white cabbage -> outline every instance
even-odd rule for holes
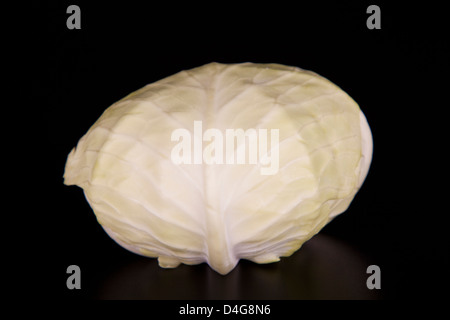
[[[181,72],[146,86],[109,107],[81,139],[68,156],[64,176],[66,185],[77,185],[81,187],[99,222],[112,239],[130,251],[149,257],[157,257],[161,267],[169,268],[184,264],[208,263],[217,273],[226,274],[234,268],[241,258],[260,263],[276,262],[283,256],[289,256],[337,215],[346,210],[367,175],[372,156],[372,137],[367,121],[356,103],[341,89],[326,79],[312,72],[277,64],[227,64],[211,63],[194,69]],[[269,140],[269,152],[259,157],[257,163],[234,164],[227,162],[220,164],[206,163],[207,157],[200,163],[178,163],[173,160],[174,148],[179,142],[173,140],[173,134],[178,128],[191,133],[196,144],[203,138],[193,131],[195,121],[202,123],[203,133],[210,127],[224,132],[228,129],[259,129],[278,130],[280,140]],[[261,169],[268,166],[268,155],[278,155],[277,172],[263,175]],[[203,147],[209,143],[204,139]]]

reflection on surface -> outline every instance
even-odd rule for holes
[[[290,257],[282,258],[280,262],[271,264],[260,265],[242,259],[235,269],[226,276],[222,276],[214,271],[205,264],[194,266],[181,265],[175,269],[163,269],[158,266],[156,259],[151,259],[138,256],[128,264],[115,270],[108,275],[100,286],[95,298],[104,299],[373,299],[380,298],[376,291],[367,289],[366,282],[368,275],[366,271],[368,264],[362,255],[344,243],[325,235],[316,235],[299,250]]]

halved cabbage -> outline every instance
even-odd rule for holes
[[[356,103],[342,90],[326,79],[312,72],[277,64],[256,64],[252,63],[230,64],[211,63],[188,71],[183,71],[146,86],[110,106],[81,139],[68,156],[64,177],[64,184],[80,186],[104,230],[119,244],[132,252],[151,257],[157,257],[161,267],[177,267],[180,263],[189,264],[207,263],[220,274],[228,274],[242,258],[259,263],[274,262],[293,253],[337,215],[346,210],[367,175],[372,156],[372,137],[367,121]],[[279,132],[276,140],[268,138],[266,153],[259,140],[253,140],[248,134],[243,140],[233,139],[235,154],[225,153],[226,140],[219,143],[220,135],[203,135],[211,127],[225,139],[227,130],[245,130],[249,132]],[[261,169],[268,166],[268,160],[279,160],[272,174],[262,174]],[[259,141],[260,147],[256,163],[249,161],[253,144]],[[243,148],[247,157],[245,163],[229,162]],[[225,154],[222,162],[212,163],[206,159],[220,153],[222,146]],[[183,159],[191,151],[193,161],[174,161],[174,153]],[[193,134],[189,137],[174,139],[174,131]],[[201,124],[203,132],[196,131],[195,124]],[[203,154],[197,155],[199,145]]]

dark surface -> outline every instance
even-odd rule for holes
[[[96,266],[91,264],[88,269],[96,273],[86,284],[89,297],[103,299],[247,299],[373,299],[380,298],[378,290],[368,290],[366,286],[366,270],[369,260],[359,252],[334,238],[318,235],[299,251],[288,259],[284,259],[279,263],[259,265],[246,261],[241,261],[237,267],[226,276],[221,276],[204,264],[196,266],[181,266],[177,269],[164,270],[159,267],[156,260],[136,256],[128,257],[120,262],[111,263],[112,268],[106,271]]]
[[[438,289],[444,288],[449,264],[445,219],[447,206],[442,209],[437,205],[445,201],[444,189],[438,188],[434,178],[444,176],[441,138],[447,128],[436,124],[447,101],[443,98],[449,83],[438,79],[448,67],[448,54],[441,9],[432,7],[395,6],[379,2],[382,12],[382,30],[367,30],[366,25],[368,2],[329,4],[321,3],[314,6],[261,3],[252,7],[231,4],[197,8],[191,3],[162,6],[151,5],[111,4],[98,5],[79,3],[82,13],[82,30],[67,30],[65,10],[70,3],[57,1],[34,4],[45,18],[40,28],[30,31],[39,44],[34,48],[39,58],[33,71],[32,91],[35,99],[41,104],[44,135],[42,154],[46,156],[44,197],[45,215],[35,221],[39,231],[32,242],[39,244],[40,278],[40,296],[60,298],[179,299],[347,299],[443,298]],[[67,155],[81,137],[109,105],[142,86],[184,69],[192,68],[212,61],[223,62],[274,62],[312,70],[334,82],[356,100],[367,117],[374,137],[374,158],[366,181],[347,212],[336,218],[298,252],[276,264],[262,265],[241,261],[236,269],[223,278],[206,265],[182,266],[173,270],[159,269],[156,260],[134,255],[121,248],[104,233],[79,188],[64,186],[62,176]],[[66,289],[66,268],[73,263],[81,267],[82,273],[82,290]],[[372,264],[380,266],[382,290],[366,289],[366,267]]]

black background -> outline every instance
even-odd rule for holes
[[[31,30],[34,58],[31,86],[33,98],[40,106],[38,117],[44,132],[42,155],[45,163],[41,169],[45,176],[44,194],[40,199],[46,211],[42,218],[36,219],[39,231],[33,241],[38,249],[44,289],[39,287],[41,297],[72,299],[367,299],[443,298],[441,289],[445,289],[449,264],[446,218],[448,213],[444,188],[437,183],[445,180],[445,127],[439,124],[448,106],[444,96],[448,90],[448,37],[442,8],[432,4],[416,5],[409,3],[395,5],[381,1],[355,1],[317,2],[313,5],[288,1],[243,3],[221,2],[216,3],[168,2],[164,5],[148,2],[94,2],[40,1],[32,5],[43,19]],[[94,122],[108,106],[138,88],[184,69],[192,68],[213,61],[225,63],[246,62],[274,62],[312,70],[334,82],[356,100],[368,119],[374,139],[374,156],[368,177],[349,209],[329,224],[293,256],[271,265],[257,265],[243,260],[227,277],[219,276],[206,265],[181,266],[173,270],[159,269],[156,260],[137,256],[116,245],[102,230],[79,188],[64,186],[62,176],[67,155]],[[381,290],[368,290],[365,285],[367,267],[372,263],[381,267]],[[68,290],[66,268],[72,264],[80,266],[82,273],[82,290]],[[66,9],[72,3],[81,7],[81,30],[68,30]],[[372,3],[381,7],[381,30],[368,30],[366,9]]]

